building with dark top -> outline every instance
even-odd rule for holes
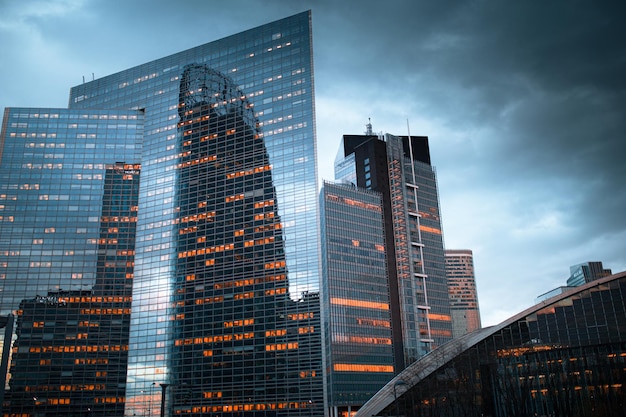
[[[0,314],[5,317],[18,312],[16,340],[4,403],[15,415],[68,415],[68,411],[105,415],[99,404],[108,404],[106,416],[145,415],[321,415],[324,409],[319,286],[319,227],[310,12],[305,12],[73,87],[70,91],[69,110],[35,109],[7,109],[3,123],[0,171]],[[104,200],[107,169],[120,161],[141,168],[141,180],[135,212],[134,238],[123,226],[105,222]],[[104,333],[116,334],[107,343],[119,343],[121,355],[111,354],[127,364],[125,374],[100,361],[98,354]],[[63,344],[63,370],[31,374],[40,363],[57,366],[54,356]],[[33,386],[41,391],[59,385],[66,396],[17,394]],[[133,250],[101,245],[120,245],[123,232],[133,243]],[[113,206],[120,207],[123,189],[113,188]],[[74,342],[59,339],[60,334],[77,335]],[[77,318],[49,318],[70,312]],[[40,335],[41,355],[33,350]],[[87,368],[101,372],[96,376],[85,374]],[[114,295],[123,284],[126,296]],[[122,263],[133,270],[117,269]],[[74,352],[64,351],[73,342]],[[112,314],[106,321],[100,314]]]
[[[387,384],[357,412],[356,417],[383,416],[458,416],[477,417],[548,416],[587,416],[622,417],[626,408],[626,298],[626,271],[590,282],[544,301],[495,326],[479,329],[438,348],[411,365]]]
[[[373,135],[369,124],[366,135],[344,135],[335,163],[335,176],[337,180],[349,181],[359,187],[379,192],[382,196],[384,226],[396,371],[400,370],[435,348],[452,339],[452,326],[444,257],[443,239],[435,170],[432,166],[427,136],[415,136]]]
[[[381,194],[374,191],[358,188],[351,184],[335,184],[325,181],[321,194],[321,212],[323,281],[321,291],[327,370],[327,385],[328,411],[331,416],[349,416],[371,397],[395,375],[394,359],[392,342],[391,311],[387,271]]]

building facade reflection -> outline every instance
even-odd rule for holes
[[[287,327],[288,320],[307,322],[306,318],[289,317],[288,278],[281,223],[268,153],[250,102],[230,78],[204,65],[193,64],[186,67],[181,77],[178,128],[179,158],[176,190],[177,258],[173,304],[175,308],[173,330],[176,337],[171,356],[172,376],[170,390],[173,412],[195,415],[217,412],[269,411],[281,406],[289,396],[289,387],[300,379],[299,372],[290,372],[287,358],[289,350],[298,350],[302,331],[294,334]]]
[[[145,109],[146,123],[142,156],[142,177],[129,354],[126,413],[141,415],[161,401],[160,390],[149,390],[153,383],[168,384],[165,413],[241,413],[309,415],[323,404],[322,358],[319,306],[319,246],[310,12],[305,12],[71,88],[71,107],[120,107]],[[258,365],[248,366],[253,358],[259,358]],[[272,378],[284,376],[280,386]]]
[[[57,290],[22,301],[17,311],[16,332],[10,371],[12,376],[9,382],[10,392],[5,408],[5,415],[90,416],[123,414],[125,405],[125,393],[134,264],[140,169],[138,164],[115,163],[106,167],[105,172],[97,252],[95,284],[91,290]]]
[[[125,161],[141,164],[141,186],[139,190],[124,415],[159,415],[160,384],[169,384],[166,414],[188,411],[193,413],[285,415],[318,415],[323,409],[322,356],[319,305],[319,252],[318,203],[311,31],[311,15],[308,11],[75,86],[70,90],[69,109],[56,112],[45,109],[14,110],[26,116],[4,117],[1,180],[6,186],[0,193],[0,273],[2,313],[5,317],[18,310],[20,301],[42,294],[92,290],[97,268],[96,246],[101,205],[101,184],[104,164]],[[201,89],[236,101],[212,107],[193,101],[204,96]],[[223,135],[221,139],[194,136],[189,145],[185,134],[187,121],[194,132]],[[210,119],[202,120],[180,108],[181,91],[185,106]],[[117,116],[105,125],[91,118],[91,114]],[[52,114],[73,120],[51,120],[44,127],[42,119]],[[39,236],[38,222],[57,234]],[[66,136],[51,140],[60,128]],[[241,113],[229,113],[235,106]],[[210,300],[224,295],[224,301]]]

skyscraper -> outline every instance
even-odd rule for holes
[[[396,366],[398,371],[452,338],[452,328],[449,299],[445,271],[444,249],[435,169],[431,165],[428,137],[419,136],[402,137],[389,134],[382,136],[373,135],[369,126],[365,135],[344,135],[335,163],[335,179],[351,181],[358,187],[379,191],[382,196],[391,306],[391,313]]]
[[[105,167],[102,209],[97,247],[95,282],[91,289],[55,290],[22,301],[18,310],[13,359],[11,365],[12,378],[9,382],[11,393],[7,414],[18,415],[31,408],[23,405],[28,404],[47,414],[84,415],[123,414],[125,391],[134,260],[134,248],[140,171],[136,165],[118,163]],[[64,233],[60,228],[54,232]]]
[[[471,250],[461,250],[447,249],[445,252],[445,264],[450,300],[450,305],[453,327],[453,336],[456,338],[475,330],[481,328],[481,323],[474,269],[473,254]]]
[[[374,191],[357,188],[351,184],[336,184],[325,182],[321,193],[323,274],[322,294],[324,331],[328,378],[327,388],[329,412],[331,416],[350,416],[394,376],[394,359],[392,342],[391,313],[387,271],[381,195]]]
[[[127,415],[157,415],[162,405],[165,414],[204,415],[208,414],[319,415],[323,410],[322,358],[319,301],[319,236],[310,12],[305,12],[71,88],[69,110],[56,112],[73,114],[71,121],[59,116],[44,126],[34,114],[53,114],[48,110],[10,110],[3,123],[3,139],[2,242],[2,315],[18,310],[20,302],[37,296],[78,297],[64,291],[85,291],[96,294],[98,278],[98,242],[102,218],[103,184],[107,168],[118,162],[137,165],[141,172],[133,255],[132,300],[125,381],[118,382],[125,390],[123,401]],[[59,223],[54,243],[44,254],[37,245],[49,243],[33,224],[45,217]],[[18,405],[23,410],[52,410],[54,403],[43,396]],[[120,118],[98,119],[108,107],[141,120],[143,125]],[[70,391],[84,391],[85,383],[68,369],[66,385]],[[61,127],[68,134],[52,143],[50,134]],[[113,291],[118,279],[105,274],[102,281]],[[12,367],[13,379],[27,368]],[[26,287],[25,282],[37,282],[36,291]],[[14,120],[10,112],[29,115]],[[84,216],[86,226],[73,225]],[[45,203],[57,198],[65,205]],[[89,407],[92,415],[98,415],[98,408]],[[115,129],[130,133],[114,136]],[[72,401],[69,395],[54,401]],[[13,240],[19,237],[19,254]],[[50,181],[50,192],[42,188]]]
[[[6,108],[2,131],[2,162],[0,166],[0,275],[2,279],[0,297],[1,314],[16,324],[11,365],[8,357],[3,358],[3,378],[9,385],[3,409],[4,414],[42,413],[66,415],[70,412],[123,413],[135,247],[141,152],[144,112],[132,110],[83,110]],[[4,348],[10,348],[11,335],[3,340]],[[6,370],[12,377],[7,382]]]

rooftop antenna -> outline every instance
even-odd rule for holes
[[[371,118],[368,118],[368,123],[366,125],[366,130],[365,134],[369,136],[372,136],[373,134],[371,120]]]

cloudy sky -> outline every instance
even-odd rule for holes
[[[446,247],[473,249],[483,325],[494,325],[534,303],[535,297],[566,282],[570,265],[598,259],[615,272],[626,270],[626,24],[626,2],[535,1],[325,0],[312,1],[286,0],[119,0],[0,0],[0,107],[66,107],[70,88],[93,76],[97,78],[309,9],[313,12],[319,178],[333,179],[332,164],[341,134],[362,134],[370,117],[375,131],[406,135],[408,121],[412,135],[429,135],[433,162],[438,173]]]

